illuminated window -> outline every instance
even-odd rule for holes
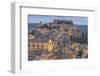
[[[41,45],[41,48],[44,48],[44,45]]]

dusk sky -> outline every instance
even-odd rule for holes
[[[29,15],[28,18],[28,23],[40,23],[40,21],[44,23],[54,22],[53,21],[54,19],[65,20],[72,20],[74,24],[81,25],[88,25],[88,17],[84,17],[72,16],[50,16],[36,15]]]

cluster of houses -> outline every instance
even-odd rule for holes
[[[74,47],[74,52],[73,49],[70,49],[75,45],[77,45],[77,43],[72,43],[72,40],[71,42],[70,37],[75,33],[80,32],[79,28],[75,26],[74,25],[72,21],[70,20],[61,20],[53,19],[55,20],[51,23],[52,22],[44,24],[40,22],[40,26],[34,30],[33,29],[32,33],[29,34],[28,39],[28,49],[29,53],[30,51],[32,52],[40,50],[42,51],[46,50],[48,53],[48,54],[52,55],[55,50],[57,51],[61,50],[59,51],[62,51],[65,55],[64,55],[60,57],[63,58],[69,58],[67,57],[71,58],[76,58],[78,53],[79,53],[79,49],[80,51],[79,47]],[[86,46],[83,52],[84,52],[84,58],[86,58],[88,54],[87,50],[88,52],[87,46]],[[55,58],[51,58],[53,59],[55,59],[57,58],[54,56]],[[80,46],[82,45],[78,43]],[[66,53],[68,55],[66,56]],[[30,57],[29,57],[29,58],[33,59]],[[46,57],[47,59],[47,56]],[[41,58],[40,59],[41,61]]]

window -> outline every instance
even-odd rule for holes
[[[35,47],[35,44],[33,44],[33,47]]]

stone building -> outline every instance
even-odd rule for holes
[[[54,19],[53,23],[56,24],[69,24],[73,25],[73,24],[72,20],[62,20]]]

